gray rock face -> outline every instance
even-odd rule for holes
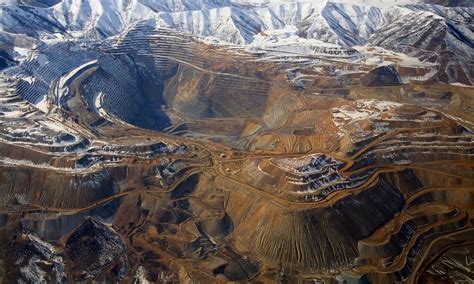
[[[361,79],[364,86],[386,86],[401,85],[401,79],[399,74],[394,66],[388,65],[390,66],[383,66],[376,68],[370,72]]]
[[[474,4],[474,2],[473,2],[469,0],[425,0],[424,3],[440,5],[450,7],[472,7]]]
[[[66,283],[67,279],[65,272],[63,261],[63,258],[58,255],[54,247],[50,244],[42,240],[34,234],[24,231],[22,231],[15,235],[10,246],[10,252],[13,278],[18,280],[19,283]]]
[[[65,254],[74,265],[72,266],[74,280],[83,280],[97,276],[101,272],[111,269],[118,269],[121,273],[117,274],[119,278],[124,277],[128,268],[128,262],[125,254],[126,246],[120,235],[111,228],[100,221],[89,216],[78,228],[76,228],[66,241]]]

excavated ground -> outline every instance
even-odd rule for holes
[[[66,275],[68,281],[82,280],[129,281],[143,279],[154,282],[196,281],[205,283],[231,281],[289,282],[340,279],[365,279],[375,283],[432,281],[438,275],[452,280],[459,276],[445,267],[447,258],[460,270],[465,271],[471,264],[462,262],[472,245],[474,202],[472,88],[442,84],[401,84],[387,69],[360,74],[341,83],[322,76],[311,84],[302,87],[288,80],[287,70],[298,63],[288,61],[272,62],[259,55],[223,47],[209,46],[192,38],[166,31],[157,32],[138,28],[93,54],[97,59],[66,80],[53,79],[48,89],[51,101],[46,114],[30,111],[16,118],[0,116],[0,225],[5,255],[13,248],[25,248],[15,259],[5,256],[1,262],[6,279],[27,278],[20,268],[46,270],[60,278]],[[14,91],[5,90],[1,103],[26,99],[24,85],[9,81]],[[48,131],[32,132],[32,125],[43,125]],[[67,95],[61,96],[61,84],[67,85]],[[20,124],[27,130],[15,134]],[[49,264],[38,267],[38,260]]]

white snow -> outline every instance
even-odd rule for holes
[[[45,113],[47,113],[49,109],[49,105],[48,98],[46,95],[44,95],[39,102],[35,104],[36,108],[40,110]]]
[[[301,54],[319,56],[331,56],[346,55],[347,48],[353,48],[359,53],[352,57],[348,55],[345,60],[370,66],[380,66],[394,64],[403,67],[425,68],[412,76],[406,75],[401,79],[405,82],[412,80],[428,80],[437,73],[437,63],[424,62],[416,58],[372,46],[375,42],[388,40],[386,47],[394,50],[401,44],[411,47],[426,31],[427,35],[421,44],[420,51],[426,51],[423,46],[439,36],[441,41],[445,41],[449,50],[456,52],[465,70],[472,59],[472,47],[461,41],[454,32],[441,34],[448,18],[456,19],[456,30],[469,38],[474,37],[464,12],[450,8],[436,9],[429,5],[403,6],[423,1],[414,0],[327,0],[318,1],[310,0],[165,0],[161,1],[143,0],[64,0],[51,7],[37,10],[42,16],[56,21],[67,29],[67,33],[39,31],[41,41],[49,44],[73,38],[79,38],[84,41],[96,38],[119,37],[139,22],[154,27],[165,27],[203,37],[208,43],[219,44],[238,44],[252,50],[268,52],[268,56],[276,56],[275,61],[283,54],[297,58]],[[15,22],[14,11],[22,9],[9,9],[4,11],[4,18],[2,22],[7,28],[17,30],[23,23]],[[402,38],[406,29],[398,28],[407,23],[407,30],[413,26],[420,30],[420,37],[416,30],[406,32],[410,34],[403,43],[390,42],[390,38]],[[48,58],[40,55],[38,59],[41,66],[48,64]],[[28,50],[17,49],[19,57],[28,55]],[[439,31],[433,33],[430,29],[432,25],[437,25]],[[345,75],[355,70],[341,70]],[[457,78],[449,78],[449,82],[456,82]],[[397,36],[390,37],[394,32],[398,32]]]
[[[65,85],[71,82],[68,82],[78,74],[85,70],[86,70],[97,65],[98,60],[93,60],[86,63],[85,63],[74,69],[66,75],[60,78],[59,83],[59,88],[63,88]]]
[[[345,4],[361,5],[381,7],[393,6],[398,5],[404,5],[417,3],[423,1],[417,0],[328,0],[321,1],[322,2],[344,3]],[[229,0],[234,3],[245,4],[262,5],[288,3],[313,3],[317,1],[311,0]]]
[[[298,28],[293,25],[288,25],[280,29],[275,29],[265,30],[255,36],[252,42],[246,47],[250,50],[254,49],[275,50],[275,51],[308,55],[309,54],[315,54],[316,47],[333,48],[338,50],[341,46],[334,44],[325,42],[315,39],[309,39],[298,36]]]
[[[332,108],[333,122],[339,129],[337,135],[340,140],[347,132],[346,125],[353,124],[358,122],[362,120],[373,118],[379,116],[381,113],[389,111],[392,109],[402,106],[403,105],[395,102],[387,101],[377,100],[371,99],[373,100],[358,100],[354,102],[353,106],[345,106],[337,108]],[[378,125],[379,128],[376,130],[382,130],[385,125]]]
[[[4,115],[4,117],[10,118],[14,118],[19,117],[23,114],[23,112],[18,110],[13,110],[15,111],[8,111],[10,112],[6,111],[8,112],[3,111]]]
[[[40,101],[35,104],[35,107],[42,111],[43,113],[47,113],[49,109],[49,104],[48,99],[46,95],[44,95]]]
[[[401,104],[396,102],[386,101],[371,99],[367,99],[363,100],[360,100],[356,101],[356,106],[361,109],[374,109],[379,112],[382,112],[387,111],[394,108],[400,107],[403,105]]]
[[[139,266],[134,277],[135,283],[143,284],[147,284],[152,283],[147,280],[146,279],[146,271],[144,267],[143,266]]]
[[[43,121],[39,121],[39,123],[50,129],[54,130],[61,133],[69,133],[71,130],[67,128],[63,125],[57,122],[49,120],[41,120]]]
[[[158,26],[169,27],[197,35],[204,36],[213,36],[225,41],[240,44],[251,43],[253,39],[260,31],[279,30],[299,26],[303,23],[309,24],[307,33],[309,38],[313,38],[323,41],[347,45],[345,34],[351,33],[357,37],[356,42],[368,39],[373,31],[384,21],[384,13],[397,5],[411,4],[418,1],[404,0],[364,0],[356,1],[338,0],[308,1],[294,0],[290,1],[242,0],[169,0],[164,1],[90,0],[65,0],[50,8],[46,9],[44,13],[55,19],[69,30],[69,35],[81,37],[93,29],[108,37],[117,35],[138,21],[148,21]],[[253,4],[250,6],[241,6],[249,3]],[[358,29],[354,33],[353,26]],[[339,23],[337,27],[332,23]],[[333,9],[336,4],[337,10]]]

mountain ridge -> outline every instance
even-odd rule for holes
[[[284,30],[295,27],[298,32],[291,32],[299,39],[314,39],[343,47],[366,46],[375,46],[398,52],[404,52],[411,56],[432,62],[442,62],[440,68],[446,74],[438,76],[445,82],[459,82],[470,85],[473,83],[472,58],[474,48],[472,26],[472,7],[445,7],[437,5],[420,3],[400,6],[390,4],[397,3],[404,4],[408,1],[364,1],[360,4],[344,0],[315,2],[301,1],[290,2],[223,0],[168,0],[160,3],[144,0],[122,0],[118,1],[102,0],[66,0],[46,8],[10,4],[2,6],[4,16],[2,17],[4,46],[15,45],[8,42],[8,34],[23,34],[32,40],[40,43],[47,39],[52,40],[56,38],[102,39],[118,36],[139,22],[145,22],[154,27],[165,27],[204,38],[215,39],[217,43],[233,44],[246,47],[251,44],[256,47],[255,40],[262,34],[277,30]]]

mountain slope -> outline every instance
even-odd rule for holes
[[[38,41],[65,37],[102,39],[118,35],[139,22],[145,21],[149,25],[156,27],[165,27],[204,37],[212,37],[224,42],[242,45],[250,44],[264,32],[297,28],[297,36],[306,39],[314,39],[346,47],[359,46],[379,46],[389,50],[399,51],[440,65],[440,72],[436,78],[446,82],[459,82],[471,85],[473,81],[472,66],[473,43],[472,8],[451,8],[427,4],[417,4],[401,6],[393,5],[398,4],[414,3],[411,1],[397,1],[391,2],[372,0],[357,4],[343,0],[315,2],[311,1],[221,0],[168,0],[164,1],[136,0],[131,1],[125,0],[65,0],[53,6],[45,8],[8,4],[3,6],[3,33],[24,34]]]

